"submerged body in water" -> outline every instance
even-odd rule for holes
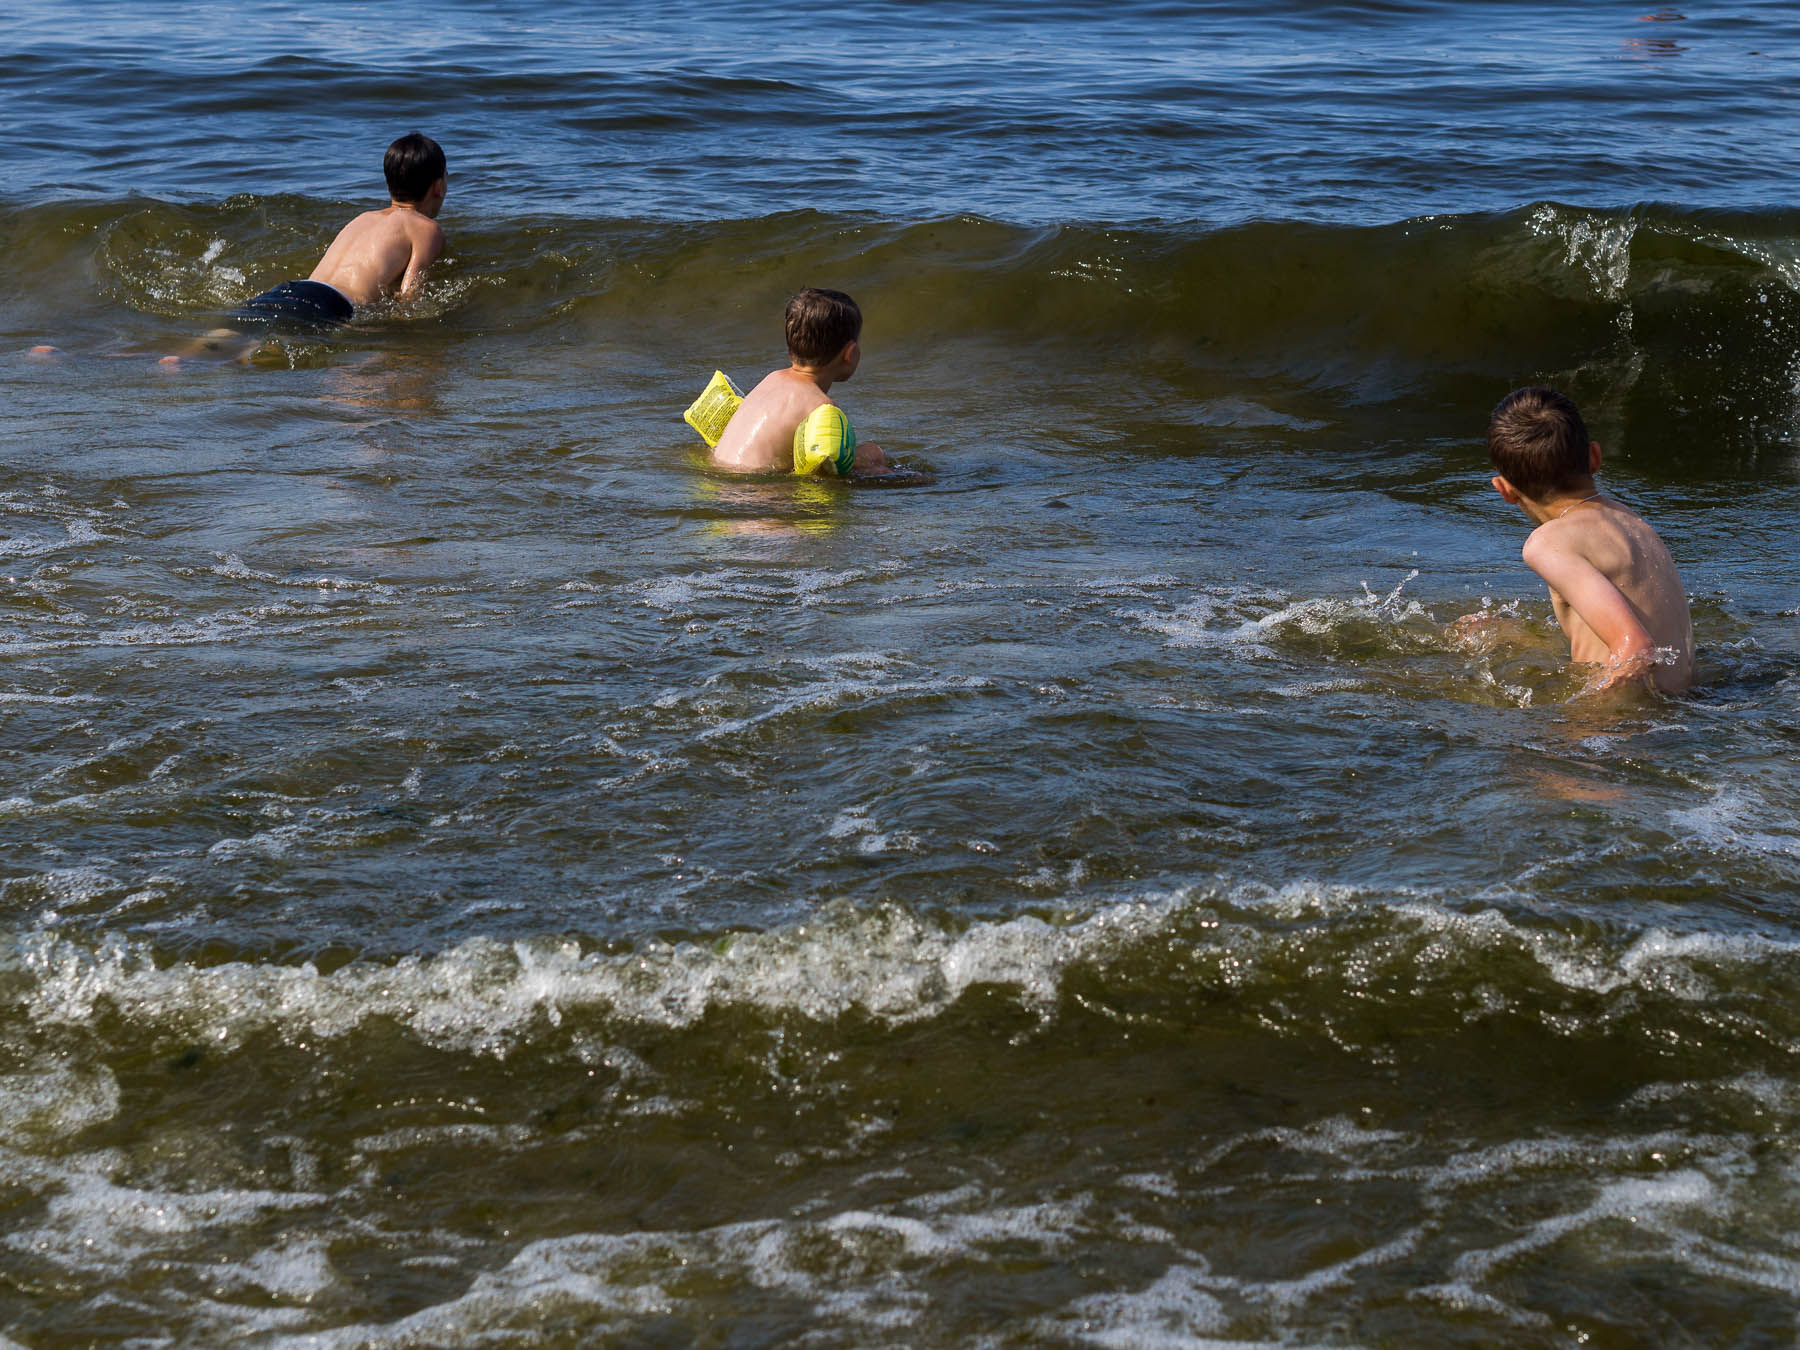
[[[861,363],[862,314],[852,299],[841,292],[805,287],[788,300],[785,310],[785,330],[790,366],[770,373],[737,406],[712,450],[711,461],[716,467],[749,472],[787,471],[843,477],[883,474],[891,468],[879,445],[859,442],[846,413],[830,397],[831,386],[851,380]]]
[[[1523,549],[1522,558],[1548,585],[1554,612],[1569,641],[1571,659],[1596,668],[1589,688],[1594,692],[1636,685],[1669,694],[1684,692],[1693,682],[1693,633],[1687,594],[1667,547],[1643,517],[1602,494],[1594,482],[1603,456],[1571,399],[1545,387],[1526,387],[1505,396],[1490,417],[1487,436],[1490,459],[1498,472],[1491,482],[1505,501],[1519,508],[1535,526]]]
[[[418,293],[428,268],[443,254],[446,236],[436,220],[447,194],[446,158],[436,142],[416,132],[396,139],[386,150],[384,169],[391,200],[386,208],[362,212],[338,232],[308,279],[281,283],[249,300],[232,313],[233,322],[258,330],[248,335],[232,327],[217,328],[178,355],[161,358],[166,365],[202,357],[242,361],[250,358],[261,344],[258,333],[281,327],[314,328],[348,323],[357,309],[387,298],[409,299]]]

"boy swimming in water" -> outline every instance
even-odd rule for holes
[[[1692,630],[1687,597],[1671,556],[1656,532],[1632,510],[1602,494],[1594,482],[1602,457],[1573,402],[1555,390],[1533,386],[1513,391],[1493,410],[1488,429],[1489,454],[1496,474],[1491,483],[1505,500],[1518,506],[1536,526],[1523,547],[1523,560],[1547,583],[1555,615],[1569,638],[1572,660],[1599,665],[1594,690],[1641,682],[1667,694],[1683,691],[1693,682]]]
[[[242,304],[230,317],[239,322],[268,326],[283,323],[327,325],[347,323],[359,308],[385,297],[407,298],[416,293],[426,268],[442,254],[446,237],[435,221],[448,191],[444,151],[430,138],[415,131],[394,141],[385,152],[384,171],[390,196],[390,206],[362,213],[342,228],[307,280],[286,281]],[[180,356],[162,357],[163,364],[179,364],[185,359],[246,360],[261,342],[233,328],[218,328]]]
[[[845,413],[827,396],[833,384],[851,379],[860,364],[862,315],[853,299],[840,291],[808,288],[793,296],[785,310],[785,331],[790,367],[769,373],[741,402],[712,451],[711,462],[718,467],[749,472],[778,472],[848,476],[886,473],[892,467],[879,446],[859,443]]]

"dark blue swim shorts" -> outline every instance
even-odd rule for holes
[[[285,281],[246,302],[231,314],[231,318],[243,321],[273,323],[284,321],[314,324],[344,324],[353,317],[354,308],[350,300],[335,288],[325,283],[308,280]]]

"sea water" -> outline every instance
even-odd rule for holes
[[[18,0],[0,28],[0,1337],[20,1346],[1487,1346],[1792,1345],[1800,1312],[1800,630],[1798,44],[1787,7],[1402,3],[663,5],[54,5]],[[1666,537],[1692,594],[1701,685],[1686,699],[1588,698],[1520,547],[1527,523],[1486,486],[1483,426],[1501,393],[1536,380],[1576,396],[1607,453],[1601,481]],[[864,366],[838,394],[863,435],[936,482],[888,491],[714,474],[681,414],[717,367],[744,385],[781,361],[781,304],[806,284],[848,289],[867,312]],[[310,269],[339,224],[383,198],[381,148],[417,127],[449,154],[448,253],[417,302],[269,344],[249,366],[155,364],[249,295]],[[1446,625],[1481,609],[1515,619],[1516,637],[1472,647]]]

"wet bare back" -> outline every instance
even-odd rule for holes
[[[712,462],[720,467],[750,472],[789,471],[793,466],[793,442],[796,429],[814,409],[831,402],[811,377],[793,368],[773,371],[754,387],[734,414],[712,454]]]
[[[1525,546],[1525,561],[1541,574],[1566,569],[1570,555],[1588,562],[1621,594],[1657,649],[1652,675],[1656,687],[1664,693],[1681,692],[1693,682],[1693,645],[1690,613],[1685,591],[1670,553],[1652,527],[1632,510],[1612,500],[1597,498],[1574,507],[1535,530]],[[1610,648],[1552,583],[1550,593],[1555,614],[1569,638],[1573,661],[1606,663]]]
[[[390,294],[406,297],[415,292],[425,269],[444,251],[444,233],[435,221],[408,204],[396,203],[386,208],[367,212],[356,217],[340,231],[309,278],[336,287],[358,308]]]

